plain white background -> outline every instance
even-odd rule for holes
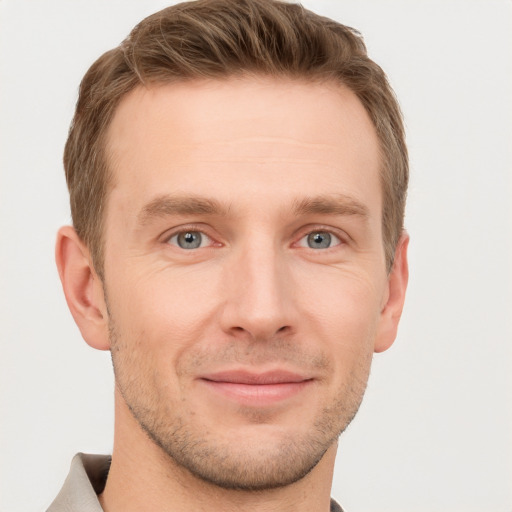
[[[410,250],[411,282],[399,337],[391,351],[376,356],[366,397],[357,418],[341,439],[332,493],[349,512],[512,512],[512,205],[512,3],[508,0],[308,0],[304,5],[363,31],[371,56],[385,68],[402,104],[408,132],[412,175],[406,224],[412,239]],[[54,235],[59,225],[70,222],[61,156],[80,78],[99,54],[118,44],[138,20],[168,4],[162,1],[66,0],[55,1],[0,0],[0,91],[1,99],[0,266],[1,403],[0,508],[2,512],[44,511],[59,489],[67,473],[71,457],[76,451],[110,453],[113,424],[113,384],[109,354],[94,351],[82,341],[64,302],[53,260]]]

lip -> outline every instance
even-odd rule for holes
[[[210,390],[223,397],[247,406],[260,407],[278,404],[294,397],[302,392],[313,382],[313,378],[293,372],[282,370],[276,370],[259,373],[241,370],[219,372],[202,376],[199,380]]]

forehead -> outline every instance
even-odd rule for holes
[[[336,193],[362,193],[369,180],[378,187],[379,146],[375,130],[361,103],[351,91],[339,84],[306,82],[272,78],[246,78],[212,81],[195,81],[136,88],[121,101],[107,134],[107,150],[113,173],[112,197],[125,203],[130,210],[140,209],[144,203],[163,193],[175,192],[187,194],[191,187],[200,188],[222,200],[231,197],[236,189],[236,198],[253,195],[271,198],[287,191],[299,197],[307,188],[311,194],[323,194],[337,187]],[[338,190],[344,187],[341,178],[350,176],[346,186],[355,190]]]

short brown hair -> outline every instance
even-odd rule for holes
[[[362,37],[356,30],[311,12],[296,4],[274,0],[200,0],[175,5],[159,11],[140,22],[119,46],[105,53],[92,65],[81,82],[76,110],[64,152],[64,164],[69,191],[73,223],[78,234],[90,249],[96,271],[103,279],[103,226],[110,173],[106,148],[106,132],[121,98],[137,86],[197,79],[217,79],[246,74],[255,74],[341,83],[353,91],[364,106],[374,125],[380,142],[382,158],[381,179],[383,198],[383,239],[387,268],[391,270],[396,245],[402,232],[408,176],[408,158],[400,109],[393,92],[382,69],[368,57]]]

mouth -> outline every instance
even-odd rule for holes
[[[314,378],[296,373],[282,370],[277,370],[259,373],[242,370],[235,370],[215,373],[203,376],[199,379],[209,390],[229,400],[237,402],[242,405],[257,407],[272,405],[285,401],[297,396],[313,383]]]

